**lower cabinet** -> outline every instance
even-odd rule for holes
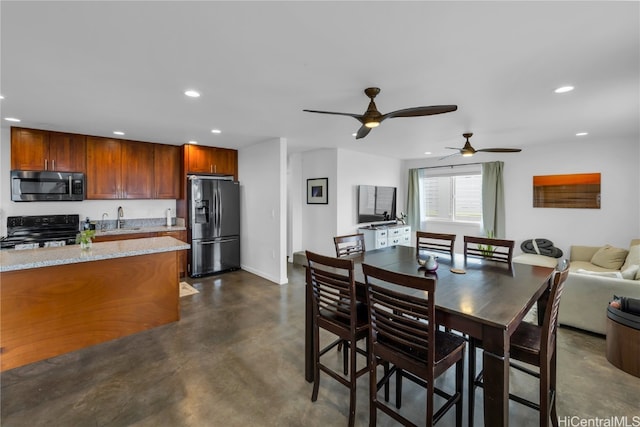
[[[383,248],[389,246],[402,245],[411,246],[411,226],[399,225],[397,226],[385,226],[377,228],[361,228],[357,231],[365,235],[365,247],[367,250]]]
[[[103,242],[123,240],[146,238],[155,237],[169,236],[181,241],[186,242],[187,240],[187,235],[186,230],[179,230],[175,231],[144,232],[134,233],[112,234],[96,236],[93,242]],[[179,257],[179,261],[178,268],[180,277],[184,277],[186,273],[187,257],[187,251],[180,251],[178,255]]]

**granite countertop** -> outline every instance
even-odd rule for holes
[[[132,256],[190,249],[190,245],[174,238],[169,236],[157,237],[94,243],[90,249],[82,250],[79,245],[21,250],[8,249],[0,251],[0,272],[4,272],[54,266],[59,265],[102,260]],[[162,229],[177,229],[178,227],[166,227]]]
[[[105,236],[125,234],[135,234],[139,233],[160,232],[185,231],[187,227],[183,226],[169,226],[163,225],[161,226],[126,226],[120,229],[112,228],[102,231],[99,228],[99,226],[96,227],[96,237],[101,236]]]

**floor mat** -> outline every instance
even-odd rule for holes
[[[182,297],[190,295],[199,293],[199,291],[190,285],[186,282],[180,282],[180,297]]]

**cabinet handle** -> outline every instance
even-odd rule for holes
[[[52,160],[52,171],[55,171],[56,169],[55,164],[55,160],[56,159]]]
[[[217,165],[214,165],[214,173],[217,173]]]
[[[45,170],[48,170],[48,159],[45,159]]]

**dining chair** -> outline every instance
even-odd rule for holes
[[[569,264],[568,260],[561,260],[556,268],[548,295],[548,301],[544,314],[542,325],[525,322],[521,322],[512,335],[510,341],[510,366],[529,375],[539,378],[539,397],[538,404],[515,394],[510,393],[509,398],[516,402],[540,411],[539,426],[549,426],[549,419],[554,427],[558,427],[558,418],[556,408],[557,339],[558,315],[560,300],[569,271]],[[470,363],[475,357],[475,345],[470,339],[469,362],[469,426],[473,426],[475,388],[483,386],[482,378],[484,373],[475,374],[475,363]],[[522,363],[537,367],[537,371],[523,365]]]
[[[374,360],[387,362],[396,369],[396,407],[399,408],[402,391],[402,378],[406,378],[426,389],[426,426],[432,426],[450,409],[455,406],[456,410],[456,426],[462,426],[463,366],[466,343],[463,338],[457,335],[437,330],[435,320],[435,294],[436,282],[434,278],[415,276],[389,271],[363,263],[369,322],[370,409],[370,425],[375,425],[379,409],[400,423],[411,426],[415,424],[386,403],[378,400],[378,391],[381,386],[380,382],[388,383],[392,377],[390,370],[378,383]],[[434,380],[446,371],[455,364],[455,390],[452,394],[434,386]],[[447,400],[435,411],[434,406],[434,393]]]
[[[364,234],[351,234],[353,235],[334,236],[334,242],[337,258],[344,257],[353,254],[360,254],[366,252]],[[344,359],[344,367],[343,369],[345,376],[348,371],[348,350],[343,353]],[[339,343],[337,349],[341,351],[343,347],[344,343]]]
[[[511,268],[513,255],[514,241],[512,240],[497,239],[484,237],[464,236],[464,254],[465,260],[469,257],[476,257],[490,260],[505,263]]]
[[[423,250],[442,252],[448,252],[453,258],[454,252],[454,246],[456,238],[455,234],[434,233],[421,231],[416,231],[416,248],[418,251]]]
[[[348,235],[338,236],[334,237],[334,243],[337,257],[342,257],[353,254],[363,253],[366,251],[365,247],[365,243],[364,234],[354,234]]]
[[[366,351],[356,346],[357,341],[368,338],[368,320],[366,311],[363,304],[357,303],[356,296],[354,273],[354,261],[350,259],[333,258],[306,251],[311,281],[312,291],[314,325],[313,330],[314,354],[314,383],[311,401],[315,402],[318,396],[320,377],[320,372],[324,372],[350,389],[349,426],[353,426],[355,421],[356,391],[356,379],[369,371],[368,363],[358,371],[355,363],[357,354],[367,355]],[[333,370],[330,366],[321,362],[321,357],[342,342],[348,343],[350,358],[348,373],[346,377]],[[324,347],[320,349],[320,328],[338,337],[337,339]]]

